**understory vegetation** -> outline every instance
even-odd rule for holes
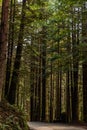
[[[30,130],[28,125],[27,124],[27,115],[26,117],[22,110],[20,110],[16,107],[15,106],[11,106],[10,104],[5,101],[1,102],[0,103],[0,130]]]

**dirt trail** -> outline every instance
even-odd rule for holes
[[[50,123],[34,122],[30,122],[28,123],[31,130],[87,130],[87,128],[83,128],[79,126],[72,126],[64,124]]]

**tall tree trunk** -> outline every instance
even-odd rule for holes
[[[38,41],[39,43],[39,55],[38,60],[39,64],[38,69],[38,81],[37,84],[38,82],[37,87],[37,96],[38,100],[37,107],[38,119],[36,120],[40,121],[41,111],[41,39],[40,37]]]
[[[86,3],[84,3],[82,11],[82,41],[84,45],[83,52],[83,60],[84,58],[83,67],[83,119],[86,123],[87,121],[87,57],[86,59],[87,51],[87,29],[86,31],[87,27],[87,8]]]
[[[6,98],[9,91],[10,82],[11,78],[11,69],[12,65],[11,67],[12,63],[12,59],[13,51],[14,37],[14,22],[15,18],[14,20],[15,14],[15,0],[14,1],[14,2],[13,4],[13,0],[11,0],[10,7],[10,15],[9,28],[8,44],[8,49],[7,62],[6,74],[5,85],[5,90],[4,94],[5,98]],[[12,5],[14,4],[14,6]]]
[[[8,32],[8,14],[9,0],[3,0],[2,5],[2,9],[1,20],[0,35],[0,100],[1,102],[2,90],[2,89],[4,85],[5,74],[6,66],[6,58],[7,48],[7,44],[8,38],[7,40]]]
[[[70,71],[71,67],[70,69],[71,65],[70,67],[71,58],[69,58],[67,62],[68,69],[66,73],[66,119],[67,117],[66,121],[69,122],[71,121],[71,96],[70,96],[71,94],[70,91],[71,93],[71,89],[70,85],[71,87],[70,78]],[[71,43],[70,30],[70,25],[69,24],[70,24],[68,20],[68,29],[67,32],[68,30],[67,44],[67,49],[66,47],[67,50],[67,54],[70,55],[71,51]]]
[[[34,121],[35,119],[35,110],[36,112],[35,108],[36,109],[35,105],[36,107],[35,96],[35,87],[34,82],[35,78],[34,74],[35,70],[34,72],[35,68],[34,67],[35,60],[34,62],[35,58],[34,60],[35,57],[33,56],[33,52],[31,49],[30,60],[31,58],[30,69],[30,95],[31,93],[30,100],[30,121]],[[34,41],[34,37],[32,35],[31,38],[32,36],[31,41],[31,48],[33,48]]]
[[[13,70],[11,83],[9,91],[8,100],[10,104],[15,104],[16,98],[16,92],[18,83],[19,73],[20,65],[21,61],[22,49],[23,41],[24,29],[24,25],[25,21],[24,23],[25,18],[25,14],[26,0],[23,0],[22,9],[22,14],[20,28],[18,40],[17,51],[16,52],[16,56],[14,64],[14,66]]]
[[[30,72],[31,70],[30,75],[30,90],[31,94],[30,99],[30,121],[33,121],[34,119],[34,89],[33,80],[31,79],[35,78],[32,76],[34,76],[33,72],[34,74],[32,66],[31,68]]]
[[[72,92],[73,90],[72,95],[73,93],[72,98],[72,121],[78,121],[78,60],[77,55],[78,57],[78,52],[77,47],[76,49],[78,42],[77,44],[76,35],[76,21],[75,23],[74,18],[72,18],[72,48],[73,62],[73,84],[74,82],[73,86],[74,84],[73,88]],[[74,11],[75,13],[75,10]]]
[[[66,121],[69,122],[70,122],[71,118],[70,120],[71,116],[70,100],[70,85],[69,87],[70,83],[69,75],[70,77],[69,71],[69,69],[66,74]]]
[[[59,71],[57,71],[56,80],[56,112],[54,113],[56,113],[55,117],[57,121],[60,120],[61,109],[60,108],[60,92],[59,79]],[[59,69],[59,68],[58,67],[58,69]]]
[[[43,121],[45,121],[46,105],[46,28],[45,25],[42,29],[42,95],[41,93],[42,99],[42,104],[41,102],[42,106],[41,119]]]
[[[51,73],[50,84],[50,114],[49,121],[52,122],[53,120],[53,67],[52,60],[50,65],[51,67],[50,71],[51,69]]]
[[[61,90],[60,85],[60,77],[59,64],[59,60],[57,63],[57,70],[56,83],[56,120],[60,120],[61,110],[61,106],[60,101],[61,103],[60,99],[60,94],[61,96],[60,92],[61,92],[60,88]],[[58,55],[60,52],[60,48],[59,41],[58,39],[57,51]],[[58,36],[59,34],[59,25],[58,27]]]

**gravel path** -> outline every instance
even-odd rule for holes
[[[83,128],[79,126],[72,126],[64,124],[50,123],[34,122],[30,122],[28,123],[31,130],[87,130],[86,128]]]

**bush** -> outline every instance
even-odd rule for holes
[[[29,126],[28,128],[26,117],[24,113],[22,112],[24,111],[20,111],[18,108],[8,104],[9,103],[3,102],[1,102],[0,105],[0,130],[29,130]]]

